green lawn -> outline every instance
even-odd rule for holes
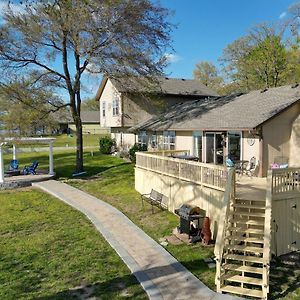
[[[69,135],[65,134],[60,134],[62,135],[46,136],[55,138],[54,144],[54,147],[75,147],[76,145],[76,135],[74,134]],[[106,135],[96,134],[86,134],[88,135],[83,135],[83,143],[84,147],[92,147],[99,148],[99,139]],[[46,144],[32,143],[34,144],[21,144],[17,146],[23,148],[34,147],[48,147],[48,145]]]
[[[54,136],[56,139],[54,143],[54,146],[60,147],[64,147],[67,145],[70,147],[76,146],[76,135],[74,134],[70,135],[62,134],[63,135]],[[88,135],[83,135],[83,142],[84,146],[94,146],[99,148],[99,139],[104,135],[94,134],[86,134]]]
[[[36,237],[35,228],[41,228],[45,244],[59,245],[64,244],[63,232],[70,232],[76,236],[77,232],[82,236],[91,236],[87,232],[94,229],[80,214],[56,200],[51,201],[57,208],[56,214],[62,214],[51,219],[50,215],[41,214],[41,220],[35,221],[41,212],[45,213],[44,201],[49,204],[50,197],[44,195],[39,192],[27,190],[26,192],[6,192],[0,193],[0,214],[9,220],[14,219],[6,223],[2,222],[0,228],[6,228],[3,233],[0,229],[1,238],[0,249],[0,270],[5,266],[5,271],[0,271],[0,284],[8,281],[7,276],[23,280],[4,285],[0,290],[0,299],[3,299],[1,292],[5,293],[3,288],[17,290],[12,284],[18,285],[20,289],[27,285],[25,275],[21,277],[20,267],[30,265],[31,255],[29,259],[24,254],[23,244],[30,245],[31,236]],[[172,230],[178,225],[178,217],[169,212],[156,209],[155,214],[151,214],[151,207],[146,204],[146,209],[142,212],[140,196],[134,189],[134,165],[116,157],[101,155],[96,151],[92,157],[91,152],[84,152],[84,158],[85,166],[88,176],[74,179],[72,175],[75,164],[75,151],[65,151],[63,152],[55,152],[55,169],[59,179],[88,192],[120,209],[136,224],[157,241],[161,237],[171,234]],[[192,246],[185,245],[175,246],[169,245],[165,248],[210,288],[214,289],[214,270],[209,270],[202,259],[213,256],[212,249],[197,244]],[[33,159],[39,160],[41,169],[49,166],[47,153],[33,153],[18,155],[21,165],[30,163]],[[64,250],[57,251],[57,255],[51,254],[49,259],[55,266],[60,265],[64,255],[70,255],[70,265],[79,263],[72,252],[73,248],[63,246]],[[17,224],[21,221],[24,212],[24,221],[31,230],[23,229],[22,235],[27,242],[11,240],[11,232],[19,231]],[[287,294],[281,298],[278,295],[279,286],[276,286],[276,296],[269,299],[286,299],[293,300],[299,299],[300,288],[290,286]],[[115,253],[103,240],[98,234],[94,235],[96,248],[106,247],[105,254],[115,257]],[[67,282],[66,275],[50,271],[49,285],[54,285],[56,281]],[[50,290],[48,294],[55,295],[39,299],[59,299],[57,295],[68,288],[57,285],[61,287],[54,291]],[[103,274],[95,275],[84,262],[79,268],[90,275],[82,275],[102,278]],[[93,251],[86,252],[85,245],[91,243],[82,238],[82,243],[79,249],[84,249],[83,253],[94,258]],[[32,251],[36,260],[41,261],[45,256],[44,251],[38,252]],[[130,293],[142,298],[144,297],[133,283]],[[110,278],[116,278],[115,270],[108,268],[106,276]],[[39,292],[48,287],[42,280],[37,286]],[[3,254],[7,243],[12,247],[20,247],[20,252],[12,248],[7,248],[7,254]],[[73,218],[74,214],[81,217],[80,226],[76,228],[75,224],[78,217]],[[3,199],[10,200],[8,208],[3,207]],[[109,279],[108,282],[118,283],[118,278],[123,277],[119,274],[116,279]],[[26,204],[33,201],[40,201],[40,205]],[[107,298],[118,297],[107,291]],[[11,158],[6,155],[5,160],[7,165]],[[131,282],[132,278],[127,273],[125,277]],[[282,283],[282,291],[286,289],[286,283]],[[64,229],[60,232],[56,232],[61,225]],[[17,258],[13,258],[17,253],[21,255]],[[35,217],[28,216],[31,211]],[[86,226],[81,226],[81,222],[85,222]],[[100,256],[96,250],[95,256]],[[59,222],[54,224],[53,219]],[[87,258],[81,258],[86,262]],[[124,270],[122,263],[120,268]],[[74,284],[80,284],[80,280]]]
[[[148,299],[142,288],[119,257],[92,225],[82,214],[60,201],[37,190],[29,189],[9,192],[0,192],[0,213],[1,217],[0,228],[0,299],[6,300],[25,299],[42,299],[46,300],[63,299],[78,299],[75,295],[82,295],[86,292],[96,299]]]

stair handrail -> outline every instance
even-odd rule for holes
[[[273,171],[269,169],[267,177],[266,196],[265,211],[264,234],[263,262],[263,277],[262,275],[263,281],[263,299],[267,299],[267,296],[269,292],[269,278],[270,266],[271,244],[271,232],[272,210],[272,191]]]
[[[221,265],[223,257],[223,252],[225,244],[226,223],[228,218],[228,214],[230,210],[231,199],[235,197],[235,168],[230,168],[228,174],[228,179],[226,184],[225,189],[223,200],[223,206],[221,210],[218,225],[218,229],[214,251],[215,258],[216,262],[216,272],[215,283],[217,287],[217,291],[220,292],[221,284]]]

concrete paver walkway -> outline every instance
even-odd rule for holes
[[[133,223],[122,213],[110,205],[86,193],[61,182],[50,180],[45,182],[35,183],[32,185],[45,191],[84,213],[92,222],[119,255],[139,281],[147,293],[150,299],[209,299],[213,300],[222,299],[242,299],[234,296],[217,294],[208,288],[183,266],[161,246],[158,244]]]

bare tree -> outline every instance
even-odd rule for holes
[[[10,8],[4,16],[4,22],[0,29],[0,66],[9,75],[14,74],[18,76],[26,74],[36,83],[42,81],[54,90],[62,89],[67,91],[70,110],[76,126],[77,138],[76,163],[76,172],[83,172],[83,154],[81,108],[81,98],[82,78],[85,72],[96,72],[113,77],[140,75],[151,78],[155,75],[161,74],[165,65],[164,54],[169,46],[171,25],[167,20],[169,11],[150,0],[84,0],[35,0],[33,1],[26,1],[22,12],[14,12]],[[5,81],[6,77],[2,76],[1,80]]]

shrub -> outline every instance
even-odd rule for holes
[[[141,151],[147,151],[147,147],[146,145],[142,145],[136,144],[130,148],[129,153],[129,157],[131,161],[135,163],[136,161],[136,157],[135,153]]]
[[[103,154],[111,154],[113,151],[116,145],[116,144],[115,140],[108,136],[107,136],[100,138],[99,143],[100,148],[100,152]]]

